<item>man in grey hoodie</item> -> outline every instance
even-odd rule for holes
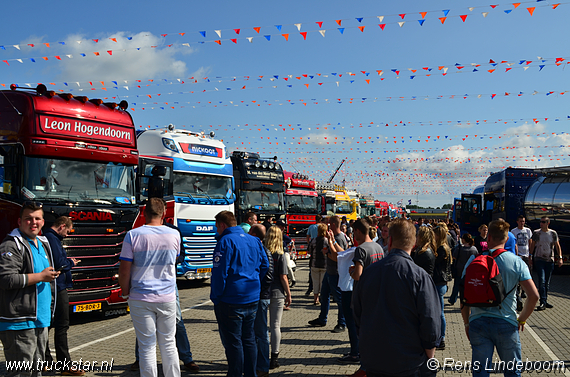
[[[52,253],[47,239],[39,234],[44,224],[43,213],[40,202],[25,202],[21,210],[18,222],[19,227],[11,232],[0,245],[0,339],[3,345],[7,366],[7,376],[41,376],[49,326],[54,313],[55,303],[55,280],[60,273],[54,269]]]

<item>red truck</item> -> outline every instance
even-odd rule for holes
[[[297,258],[302,259],[311,257],[307,252],[308,246],[306,238],[309,226],[316,223],[316,215],[320,213],[320,208],[319,197],[316,188],[316,181],[307,179],[309,177],[294,173],[285,171],[284,175],[286,186],[285,198],[286,206],[286,213],[287,233],[294,241]]]
[[[59,92],[50,91],[42,83],[35,89],[22,90],[13,84],[10,90],[0,92],[0,240],[16,226],[22,204],[26,201],[35,201],[43,204],[45,225],[49,227],[57,217],[64,215],[70,217],[74,224],[73,232],[62,241],[68,256],[82,260],[72,271],[73,289],[69,290],[70,307],[73,312],[104,311],[105,315],[127,313],[127,304],[120,296],[118,277],[119,256],[125,234],[131,229],[138,211],[135,195],[135,182],[138,157],[134,122],[127,111],[128,103],[122,100],[120,104]]]

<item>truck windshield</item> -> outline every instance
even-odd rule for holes
[[[25,157],[23,170],[24,180],[21,192],[23,196],[29,199],[44,201],[59,200],[75,203],[82,202],[104,204],[134,204],[134,185],[135,177],[134,166],[110,163],[64,160],[45,158]]]
[[[352,213],[352,208],[349,201],[343,200],[337,200],[337,205],[336,212],[339,213],[344,214],[348,214]]]
[[[179,172],[174,171],[174,192],[184,192],[189,193],[194,197],[209,197],[213,199],[217,199],[230,198],[232,194],[232,177],[209,175]]]
[[[317,206],[318,198],[316,197],[305,195],[286,195],[287,211],[293,213],[318,213]]]
[[[240,195],[239,202],[239,208],[242,210],[256,209],[261,210],[274,210],[282,211],[283,193],[272,192],[243,190]]]

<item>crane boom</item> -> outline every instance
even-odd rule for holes
[[[337,173],[340,169],[345,161],[345,159],[343,159],[340,163],[339,165],[329,179],[327,183],[331,183],[336,175]]]

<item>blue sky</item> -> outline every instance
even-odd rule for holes
[[[73,2],[60,6],[38,1],[27,2],[25,13],[15,2],[2,5],[6,16],[0,28],[0,84],[35,85],[41,81],[50,87],[94,98],[128,99],[135,123],[141,127],[173,125],[197,131],[215,131],[231,150],[252,150],[264,156],[277,156],[287,170],[298,170],[320,181],[326,181],[343,158],[346,162],[334,181],[390,202],[418,200],[420,205],[439,206],[482,183],[487,175],[508,166],[524,167],[568,165],[570,138],[565,132],[568,128],[568,41],[566,26],[570,10],[570,2],[497,2],[477,0],[443,1],[292,1],[283,2],[249,1],[238,2],[152,1],[101,2],[97,3]]]

